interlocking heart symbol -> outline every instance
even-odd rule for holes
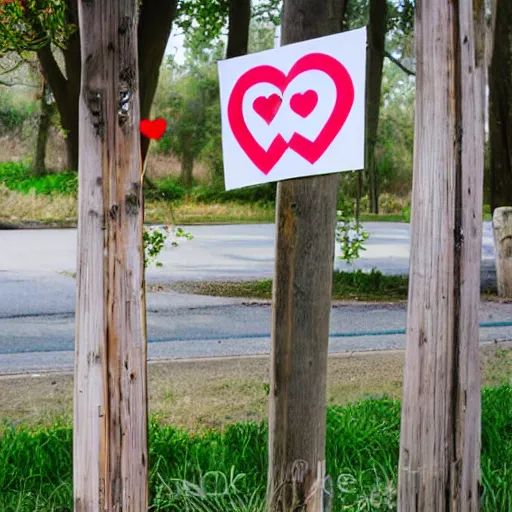
[[[339,133],[346,121],[354,103],[354,86],[349,73],[339,61],[329,55],[318,53],[312,53],[304,56],[295,63],[287,75],[273,66],[263,65],[248,70],[237,81],[231,93],[228,104],[228,118],[231,129],[238,143],[257,168],[266,175],[273,169],[288,148],[294,151],[312,164],[319,160]],[[280,133],[274,138],[267,151],[258,143],[249,129],[243,115],[243,101],[245,93],[253,86],[260,83],[271,83],[283,94],[290,83],[300,74],[311,70],[318,70],[327,74],[334,83],[336,91],[335,103],[331,114],[316,139],[312,141],[296,132],[287,143]],[[290,101],[290,108],[301,117],[306,118],[313,112],[318,102],[318,95],[313,89],[293,95]],[[253,109],[270,125],[282,104],[282,98],[277,94],[273,94],[268,97],[259,97],[253,103]]]

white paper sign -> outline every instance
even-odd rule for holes
[[[360,169],[364,166],[365,71],[366,67],[366,28],[356,30],[294,44],[271,50],[219,62],[223,154],[226,190],[285,179]]]

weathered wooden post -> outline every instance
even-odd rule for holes
[[[271,512],[292,512],[298,511],[319,512],[323,510],[325,468],[326,380],[336,217],[339,174],[330,175],[278,182],[276,217],[276,259],[274,276],[269,421],[269,453],[268,502]],[[319,2],[315,0],[285,0],[282,18],[282,45],[293,43],[339,32],[346,2]]]
[[[493,225],[496,268],[498,293],[499,297],[512,298],[512,207],[501,207],[495,209],[493,215]]]
[[[484,2],[478,0],[459,2],[448,0],[417,0],[416,5],[416,29],[415,34],[417,69],[416,118],[412,210],[412,228],[408,320],[401,431],[398,509],[402,512],[477,511],[479,498],[480,450],[480,397],[478,317],[482,221],[484,121]]]
[[[148,507],[147,486],[147,434],[146,355],[142,237],[143,217],[141,183],[137,43],[137,0],[79,0],[82,69],[80,103],[79,213],[78,234],[75,389],[74,404],[74,508],[76,512],[125,511],[146,512]]]

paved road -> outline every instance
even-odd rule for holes
[[[160,269],[150,269],[147,274],[150,281],[171,281],[187,279],[244,279],[256,277],[270,277],[273,272],[274,248],[274,225],[270,224],[247,225],[192,226],[186,229],[196,237],[190,241],[182,241],[180,248],[167,248],[160,259],[165,266]],[[41,274],[45,272],[74,271],[76,264],[76,229],[71,229],[57,230],[12,230],[0,231],[0,271]],[[378,268],[384,273],[407,274],[409,255],[409,225],[404,223],[369,223],[364,224],[365,229],[371,233],[367,245],[367,251],[363,252],[360,259],[352,264],[352,268]],[[494,251],[492,237],[491,222],[485,222],[481,257],[486,276],[492,273]],[[336,268],[341,269],[348,267],[346,263],[336,259]]]
[[[75,281],[59,271],[74,272],[76,230],[18,231],[0,231],[0,369],[0,373],[72,368],[73,356]],[[174,293],[155,293],[148,296],[149,358],[180,358],[267,353],[269,348],[270,309],[268,305],[249,304],[244,300],[182,295]],[[272,276],[274,239],[272,225],[250,225],[246,226],[198,226],[189,228],[195,238],[184,242],[177,248],[167,248],[161,258],[164,268],[148,270],[148,282],[166,282],[187,279],[235,279]],[[404,305],[376,306],[357,305],[334,308],[331,321],[331,351],[366,350],[403,347],[405,335],[390,332],[405,329],[405,309]],[[371,233],[368,249],[354,266],[359,269],[376,266],[387,273],[408,273],[408,225],[369,223],[365,226]],[[482,304],[481,322],[504,322],[512,320],[512,306],[504,304]],[[491,227],[486,224],[482,254],[485,278],[493,280]],[[512,326],[481,328],[482,341],[512,340]],[[337,262],[336,267],[342,268],[343,262]],[[374,335],[359,335],[370,332]]]

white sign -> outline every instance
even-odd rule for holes
[[[364,167],[364,124],[365,102],[366,35],[364,28],[285,46],[271,50],[219,62],[223,154],[226,190],[285,179],[360,169]]]

